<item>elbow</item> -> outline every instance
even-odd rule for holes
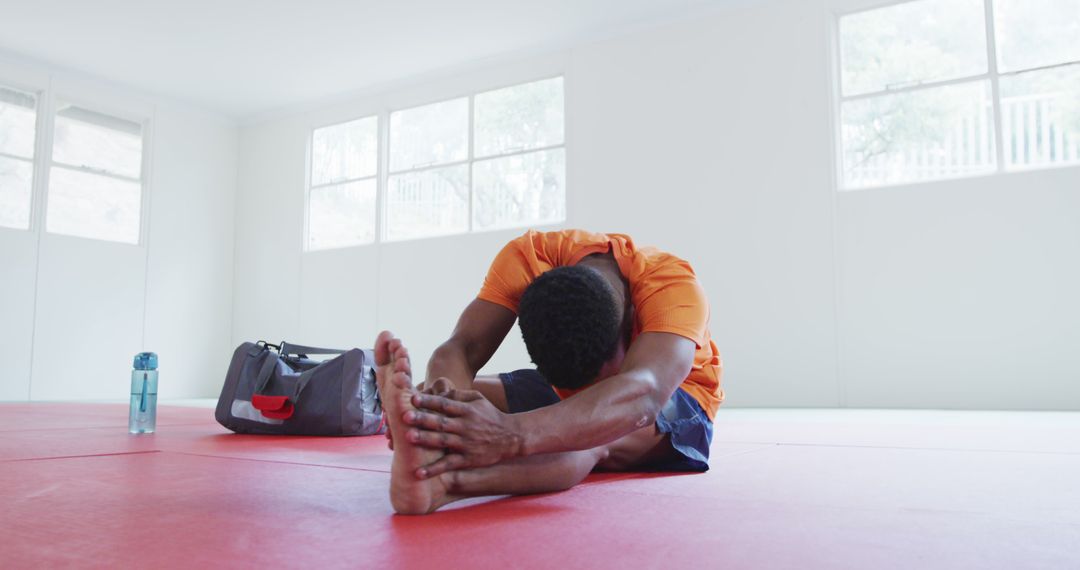
[[[642,428],[654,424],[670,396],[654,377],[643,376],[634,379],[632,383],[634,387],[635,401],[639,403],[638,412],[636,418],[635,428]]]
[[[450,339],[437,346],[432,352],[431,359],[438,359],[446,356],[450,352],[455,350],[456,348],[454,339]]]

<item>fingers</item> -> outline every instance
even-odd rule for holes
[[[423,447],[438,449],[449,449],[461,451],[464,447],[464,441],[462,437],[456,434],[415,429],[409,429],[406,435],[408,441]]]
[[[441,394],[425,390],[423,394],[433,396],[464,403],[472,402],[484,398],[480,392],[471,390],[458,390],[452,388]],[[419,408],[436,409],[426,405],[422,404],[423,400],[414,396],[412,401],[414,406]]]
[[[427,394],[418,393],[413,396],[412,401],[415,407],[433,411],[445,415],[457,417],[466,414],[468,409],[466,404],[440,396]]]
[[[485,398],[480,392],[473,390],[461,390],[453,389],[445,396],[451,399],[461,402],[470,402]]]
[[[415,474],[418,479],[425,479],[437,476],[445,472],[459,469],[470,466],[468,462],[464,456],[460,454],[448,454],[433,463],[418,469]]]
[[[443,395],[452,390],[452,385],[446,378],[440,377],[433,382],[425,393],[437,395]]]
[[[389,349],[389,343],[394,337],[390,331],[384,330],[377,337],[374,350],[375,354],[375,362],[377,366],[384,366],[390,363],[390,358],[392,354]]]
[[[449,418],[443,415],[416,410],[411,410],[403,413],[403,420],[408,424],[422,429],[440,432],[461,433],[462,424],[460,420]]]

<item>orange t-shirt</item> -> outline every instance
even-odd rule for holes
[[[589,254],[611,252],[629,285],[631,302],[636,311],[632,339],[642,332],[663,332],[677,334],[693,341],[696,347],[692,369],[680,387],[698,402],[709,418],[713,418],[724,396],[720,384],[722,366],[720,356],[708,330],[709,308],[707,298],[692,269],[686,261],[652,248],[637,248],[628,235],[593,233],[578,230],[567,230],[543,233],[531,230],[510,242],[495,257],[477,298],[501,305],[517,313],[519,301],[527,286],[541,274],[555,267],[574,265]],[[555,389],[562,399],[575,392]]]

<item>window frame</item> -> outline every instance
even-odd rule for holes
[[[384,170],[383,158],[384,150],[383,138],[384,124],[384,111],[372,113],[366,113],[341,120],[313,125],[308,128],[305,177],[304,213],[301,250],[305,253],[314,252],[331,251],[372,245],[379,242],[381,219],[380,210],[382,181]],[[311,195],[313,190],[357,182],[372,180],[376,181],[374,236],[371,241],[331,247],[310,248],[310,231]],[[320,184],[313,184],[314,168],[314,133],[318,130],[342,125],[371,118],[376,120],[376,159],[375,174],[363,177],[334,180]]]
[[[42,132],[43,126],[43,109],[47,91],[43,88],[36,88],[17,81],[11,81],[6,77],[0,77],[0,87],[26,94],[34,97],[34,134],[32,150],[32,157],[27,158],[9,154],[0,151],[0,158],[30,163],[31,169],[30,200],[27,224],[26,228],[19,228],[7,226],[0,226],[0,230],[5,230],[15,232],[33,232],[37,229],[38,209],[41,202],[39,188],[41,176],[41,157],[43,150]]]
[[[48,113],[47,130],[43,138],[47,137],[47,153],[43,156],[40,230],[42,234],[67,239],[80,239],[131,247],[146,247],[149,239],[149,219],[151,198],[149,188],[152,164],[152,129],[154,121],[152,108],[141,112],[122,107],[110,101],[87,94],[74,95],[71,87],[51,90]],[[48,232],[48,202],[50,189],[52,168],[57,168],[139,184],[140,205],[139,210],[139,228],[135,243],[101,238]],[[97,113],[140,125],[140,177],[136,179],[98,169],[76,166],[58,162],[53,158],[56,119],[60,101]]]
[[[431,101],[388,110],[386,124],[386,172],[380,192],[382,200],[378,206],[383,222],[378,235],[378,241],[386,243],[394,243],[425,239],[433,239],[457,235],[464,235],[472,232],[473,195],[472,188],[473,175],[472,168],[473,140],[474,102],[475,92],[469,94],[441,98]],[[422,173],[427,171],[466,166],[469,192],[469,200],[466,208],[467,218],[467,226],[465,232],[452,232],[440,234],[399,238],[389,238],[389,181],[391,177]],[[466,155],[464,159],[440,163],[435,162],[412,166],[408,168],[395,171],[390,171],[391,119],[393,114],[460,99],[465,99],[467,103],[467,114]]]
[[[29,227],[24,229],[0,227],[0,231],[21,232],[40,240],[44,235],[61,239],[79,239],[125,247],[147,248],[149,242],[152,193],[155,113],[153,104],[146,100],[116,92],[95,82],[62,76],[0,61],[0,85],[36,96],[35,135],[31,190],[30,218]],[[58,100],[120,119],[139,124],[141,128],[141,140],[139,232],[135,243],[81,236],[53,233],[46,231],[50,175],[53,165],[54,126]],[[89,173],[97,175],[103,174],[90,169]]]
[[[1004,133],[1002,122],[1000,79],[1035,72],[1075,66],[1080,68],[1080,60],[1076,60],[1003,72],[999,71],[994,5],[995,0],[982,0],[983,8],[987,58],[987,72],[944,80],[913,82],[905,85],[852,95],[844,95],[842,81],[843,64],[840,31],[840,21],[843,17],[913,2],[920,0],[886,0],[859,2],[852,6],[852,1],[834,0],[829,11],[829,56],[832,136],[834,157],[834,191],[841,193],[1000,175],[1010,173],[1063,168],[1076,168],[1080,165],[1073,163],[1028,166],[1023,168],[1007,168],[1005,162]],[[957,85],[977,83],[981,81],[989,82],[991,97],[995,164],[993,169],[982,173],[850,187],[846,185],[846,173],[844,169],[843,124],[843,103]]]
[[[566,117],[566,72],[559,70],[537,75],[517,77],[476,88],[462,89],[441,93],[435,97],[424,96],[400,105],[381,105],[377,107],[358,107],[364,111],[338,115],[329,120],[309,121],[307,125],[304,212],[301,251],[305,253],[333,251],[426,239],[433,239],[515,229],[529,226],[522,225],[477,229],[474,224],[475,191],[473,187],[474,163],[519,155],[568,148],[568,131]],[[377,146],[375,239],[371,242],[331,248],[309,249],[311,183],[313,163],[313,135],[316,130],[370,117],[376,117],[378,138]],[[475,156],[475,96],[489,92],[544,81],[560,78],[563,82],[563,138],[562,143],[479,157]],[[468,165],[469,196],[467,229],[461,232],[392,239],[388,238],[388,198],[390,177],[464,165]],[[465,159],[441,163],[415,166],[390,172],[390,118],[393,113],[414,109],[456,99],[468,99],[467,152]],[[563,219],[542,223],[548,225],[564,224],[569,217],[569,205],[564,195]],[[370,176],[356,180],[370,180]],[[565,178],[569,179],[569,167]]]

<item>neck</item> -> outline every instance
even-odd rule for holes
[[[629,287],[618,266],[618,264],[613,255],[610,253],[588,255],[578,263],[592,268],[596,270],[608,281],[615,293],[619,304],[626,310],[630,309],[629,296]]]

